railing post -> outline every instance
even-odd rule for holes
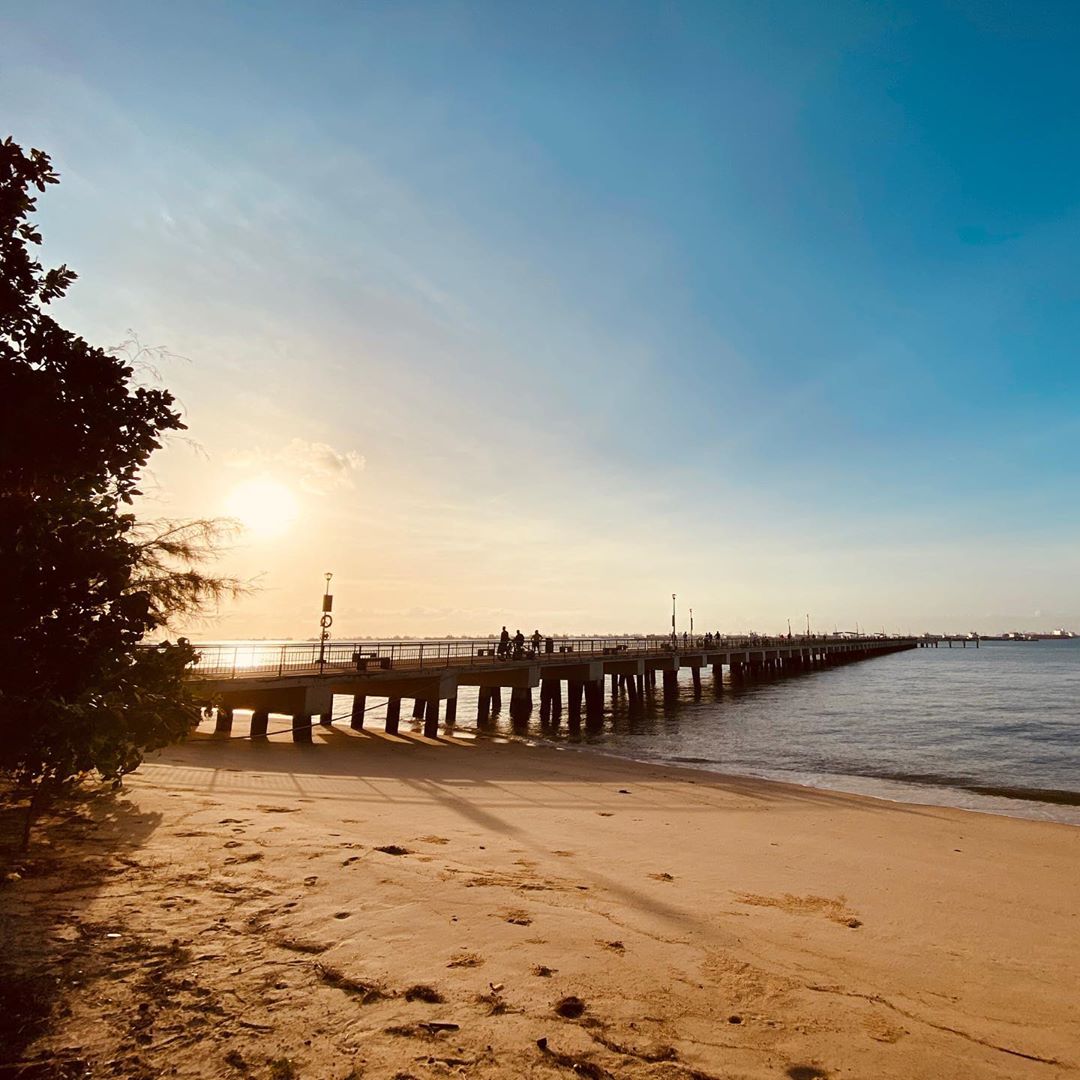
[[[278,676],[280,677],[283,671],[284,657],[285,646],[279,646],[279,659]]]

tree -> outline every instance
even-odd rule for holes
[[[221,529],[215,522],[167,523],[158,530],[139,525],[131,509],[141,471],[166,434],[186,427],[168,390],[140,384],[129,357],[104,351],[58,325],[46,310],[77,278],[65,265],[45,271],[32,250],[42,238],[31,222],[37,192],[59,181],[48,156],[36,148],[27,153],[9,137],[0,144],[0,769],[35,786],[36,793],[91,770],[114,780],[139,765],[145,751],[182,738],[195,715],[184,688],[184,670],[195,654],[187,643],[155,649],[138,647],[147,634],[166,625],[171,614],[191,611],[236,583],[203,575],[195,565],[211,552]]]

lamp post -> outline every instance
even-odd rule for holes
[[[324,574],[326,584],[322,601],[322,614],[320,620],[320,640],[318,666],[320,675],[324,669],[326,644],[330,636],[330,628],[333,624],[332,611],[333,598],[329,591],[330,582],[333,576],[332,571]]]
[[[676,594],[672,593],[672,619],[671,628],[672,645],[674,649],[677,640],[676,621]]]
[[[689,614],[690,632],[691,644],[694,640],[694,626],[693,611],[692,606],[689,610]]]
[[[810,628],[810,616],[808,612],[806,615],[807,637],[809,638],[811,633]]]

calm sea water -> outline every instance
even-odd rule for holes
[[[608,705],[602,730],[569,732],[565,719],[557,730],[541,732],[535,710],[528,737],[591,748],[636,759],[685,765],[720,772],[753,775],[907,801],[949,805],[1080,824],[1080,640],[1030,643],[984,643],[982,647],[923,649],[774,680],[734,686],[725,678],[719,687],[705,670],[701,697],[695,700],[688,670],[681,675],[679,700],[669,706],[659,702],[643,715],[632,717],[624,704]],[[475,728],[475,692],[461,691],[458,728]],[[513,735],[505,704],[494,730]]]

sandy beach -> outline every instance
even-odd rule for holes
[[[509,743],[320,731],[312,748],[200,736],[147,762],[117,799],[96,796],[67,804],[41,826],[30,856],[15,859],[1,894],[8,1043],[0,1075],[34,1077],[435,1077],[868,1078],[1059,1077],[1080,1072],[1080,829],[638,764],[596,754]]]

